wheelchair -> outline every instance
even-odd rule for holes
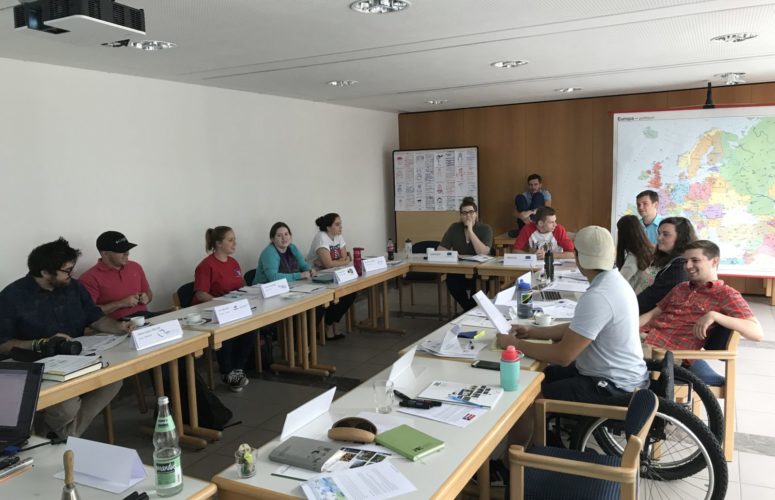
[[[640,482],[637,495],[641,499],[658,499],[665,498],[687,500],[703,499],[708,500],[720,500],[725,498],[728,481],[728,469],[720,443],[723,432],[723,416],[718,402],[705,383],[688,370],[675,365],[672,353],[668,352],[661,361],[647,361],[647,366],[653,377],[649,388],[659,396],[659,406],[640,458]],[[622,456],[626,442],[624,428],[620,421],[579,417],[570,433],[570,446],[581,451],[593,450],[607,455]],[[692,412],[695,397],[700,397],[707,420],[703,420]],[[610,405],[627,406],[630,396],[611,399]],[[676,384],[680,389],[681,397],[676,400]]]

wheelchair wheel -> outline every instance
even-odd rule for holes
[[[726,494],[728,478],[727,466],[719,443],[703,422],[684,407],[661,397],[659,409],[648,435],[641,457],[639,493],[639,499],[678,498],[685,500],[703,499],[708,500],[722,500]],[[601,450],[607,454],[621,456],[626,442],[622,422],[603,419],[589,420],[580,423],[574,434],[572,441],[577,449],[584,450],[588,448]]]
[[[692,372],[680,366],[674,366],[674,381],[675,386],[686,386],[691,390],[688,401],[679,403],[690,411],[692,411],[692,399],[695,395],[699,397],[703,407],[706,420],[705,421],[710,430],[719,442],[723,442],[724,426],[724,417],[717,398],[713,394],[707,385]],[[659,371],[659,362],[647,361],[648,370]]]

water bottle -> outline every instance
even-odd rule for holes
[[[358,275],[360,276],[363,274],[362,261],[362,253],[364,249],[363,247],[355,247],[351,250],[353,250],[353,259],[352,263],[355,268]]]
[[[516,391],[519,383],[520,361],[522,357],[522,353],[516,350],[515,346],[510,345],[503,351],[500,362],[500,383],[504,391]]]
[[[550,248],[545,252],[544,259],[545,271],[547,279],[550,281],[554,281],[554,267],[553,254]]]
[[[153,455],[154,466],[156,474],[156,489],[158,496],[163,497],[173,496],[181,491],[183,487],[183,482],[181,462],[181,450],[178,443],[178,436],[176,432],[175,424],[169,410],[169,401],[167,396],[160,396],[158,400],[158,414],[153,439],[154,450]]]
[[[533,293],[531,287],[531,285],[520,279],[518,283],[518,289],[517,291],[519,299],[517,310],[519,318],[526,319],[531,317],[533,313]]]
[[[404,250],[407,259],[412,255],[413,251],[412,252],[413,245],[411,239],[407,238],[405,241],[404,246]]]
[[[387,242],[387,260],[390,261],[394,260],[395,248],[395,246],[393,240],[389,238]]]

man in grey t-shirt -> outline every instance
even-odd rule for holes
[[[514,345],[526,355],[552,364],[545,370],[545,379],[542,385],[543,396],[548,398],[595,403],[602,403],[614,396],[624,395],[648,386],[648,375],[638,332],[639,316],[636,296],[627,282],[614,267],[615,247],[610,233],[600,226],[588,226],[578,232],[575,239],[576,261],[580,271],[590,282],[590,287],[579,299],[573,320],[550,327],[539,328],[522,325],[513,326],[512,332],[517,336],[498,335],[499,346]],[[556,340],[555,344],[537,344],[521,340],[528,338]]]

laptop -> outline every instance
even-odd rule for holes
[[[0,367],[0,387],[2,387],[3,397],[0,406],[0,450],[6,447],[19,445],[26,441],[31,434],[33,419],[36,410],[43,372],[43,363],[1,362]]]

